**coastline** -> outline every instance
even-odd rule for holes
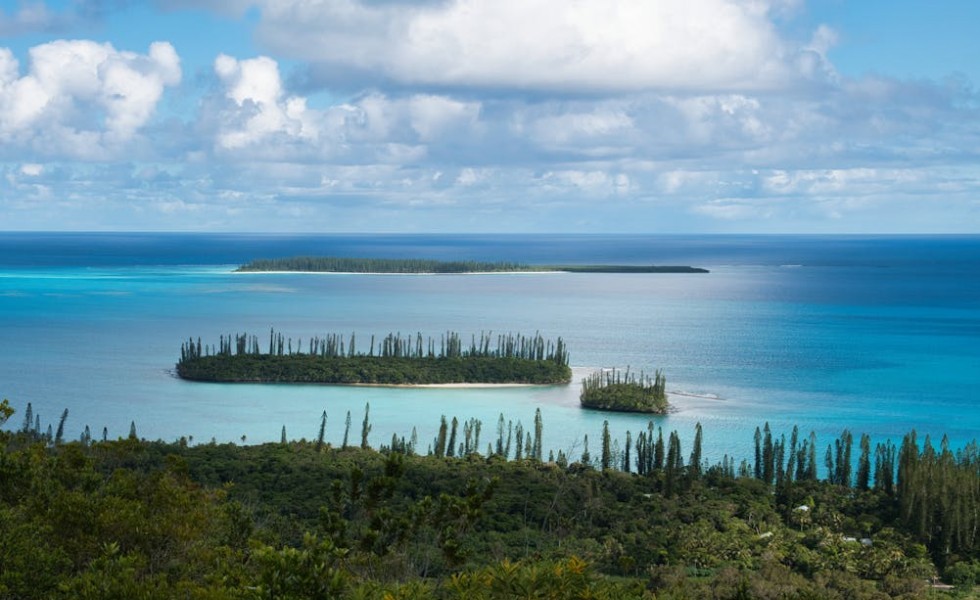
[[[432,384],[387,384],[365,383],[331,384],[322,384],[325,385],[334,385],[356,387],[395,388],[410,389],[414,388],[427,389],[454,389],[505,388],[554,387],[571,385],[571,382],[566,384],[542,384],[520,383],[454,383]]]
[[[313,275],[362,275],[385,276],[458,276],[481,275],[528,275],[551,274],[573,274],[569,271],[553,270],[499,271],[478,271],[454,273],[428,272],[359,272],[337,271],[321,271],[281,270],[277,271],[255,270],[248,270],[244,271],[235,269],[228,273],[235,275],[269,274],[282,275],[300,274]]]

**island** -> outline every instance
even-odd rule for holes
[[[383,274],[444,274],[555,272],[581,273],[709,273],[706,269],[688,266],[628,265],[532,265],[510,262],[446,261],[423,259],[361,258],[299,256],[295,257],[254,260],[237,268],[236,272],[244,273],[265,272],[297,272]]]
[[[180,378],[195,381],[230,383],[299,383],[385,385],[477,384],[521,384],[544,385],[568,384],[571,378],[567,349],[562,339],[546,340],[539,334],[528,336],[517,334],[472,336],[468,348],[458,333],[448,332],[436,339],[419,334],[405,337],[391,333],[375,344],[375,337],[371,337],[367,352],[358,351],[356,335],[348,337],[337,334],[309,337],[304,351],[303,339],[294,341],[271,329],[267,351],[261,351],[258,336],[243,334],[221,336],[217,347],[201,344],[200,338],[183,343],[176,373]]]
[[[582,390],[580,396],[581,405],[586,408],[610,411],[665,414],[669,408],[665,392],[666,378],[659,369],[652,378],[643,374],[637,375],[627,369],[625,373],[615,369],[594,372],[582,380]]]

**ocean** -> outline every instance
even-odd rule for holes
[[[19,427],[28,402],[47,428],[67,409],[66,437],[77,438],[87,424],[95,438],[126,436],[133,422],[140,436],[151,439],[257,443],[279,440],[283,426],[291,439],[316,437],[322,411],[328,413],[327,438],[338,444],[348,410],[357,434],[368,404],[374,447],[417,430],[422,451],[436,434],[440,417],[482,420],[481,448],[495,440],[498,417],[531,426],[536,408],[543,412],[545,453],[561,449],[576,459],[587,434],[595,456],[605,419],[615,439],[646,429],[648,420],[690,443],[696,422],[703,424],[705,458],[751,458],[753,431],[768,422],[776,434],[814,430],[823,446],[845,429],[897,441],[912,428],[961,448],[980,432],[980,236],[534,235],[298,235],[119,233],[0,233],[0,392],[18,411],[7,427]],[[182,382],[172,374],[182,341],[192,337],[216,344],[220,334],[250,332],[263,338],[272,327],[296,339],[329,333],[356,333],[359,340],[394,332],[437,336],[448,330],[479,335],[480,331],[535,333],[566,340],[577,378],[598,367],[665,372],[673,410],[664,416],[600,413],[578,407],[578,381],[568,386],[470,389],[403,389],[309,385],[229,385]],[[250,259],[297,255],[323,255],[512,261],[535,264],[655,264],[705,267],[709,274],[576,274],[548,273],[452,275],[235,274],[231,270]]]

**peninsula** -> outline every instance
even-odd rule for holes
[[[358,352],[356,335],[347,338],[337,334],[309,338],[305,350],[302,338],[295,342],[272,330],[267,351],[262,353],[257,336],[245,334],[221,336],[218,347],[204,345],[191,339],[182,345],[180,359],[176,366],[176,374],[185,380],[232,383],[300,383],[390,385],[419,385],[473,383],[484,384],[568,384],[571,379],[567,350],[561,338],[553,342],[537,334],[529,336],[511,334],[494,336],[488,333],[472,337],[469,347],[465,347],[459,333],[447,332],[438,339],[390,334],[376,343],[372,335],[367,352]]]
[[[445,274],[490,273],[557,272],[580,273],[708,273],[708,270],[689,266],[627,265],[532,265],[510,262],[444,261],[425,259],[359,258],[298,256],[296,257],[254,260],[239,267],[235,272],[307,272],[381,274]]]

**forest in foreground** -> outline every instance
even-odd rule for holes
[[[591,456],[587,441],[580,456],[543,456],[544,425],[538,414],[528,432],[501,417],[495,431],[483,431],[477,422],[443,418],[435,440],[393,438],[386,444],[372,443],[368,410],[357,432],[348,415],[343,443],[333,447],[323,439],[326,416],[310,423],[316,437],[258,445],[147,441],[139,438],[134,424],[127,439],[97,440],[86,430],[76,442],[65,439],[66,414],[44,433],[29,407],[17,415],[6,400],[0,406],[0,458],[0,598],[380,598],[803,598],[970,598],[980,575],[977,517],[980,500],[980,462],[975,444],[955,452],[909,433],[900,446],[871,443],[860,435],[856,449],[849,431],[828,443],[819,478],[815,436],[777,436],[766,426],[755,435],[755,456],[708,466],[701,458],[702,431],[686,452],[674,431],[668,434],[653,426],[622,444],[605,429]]]

